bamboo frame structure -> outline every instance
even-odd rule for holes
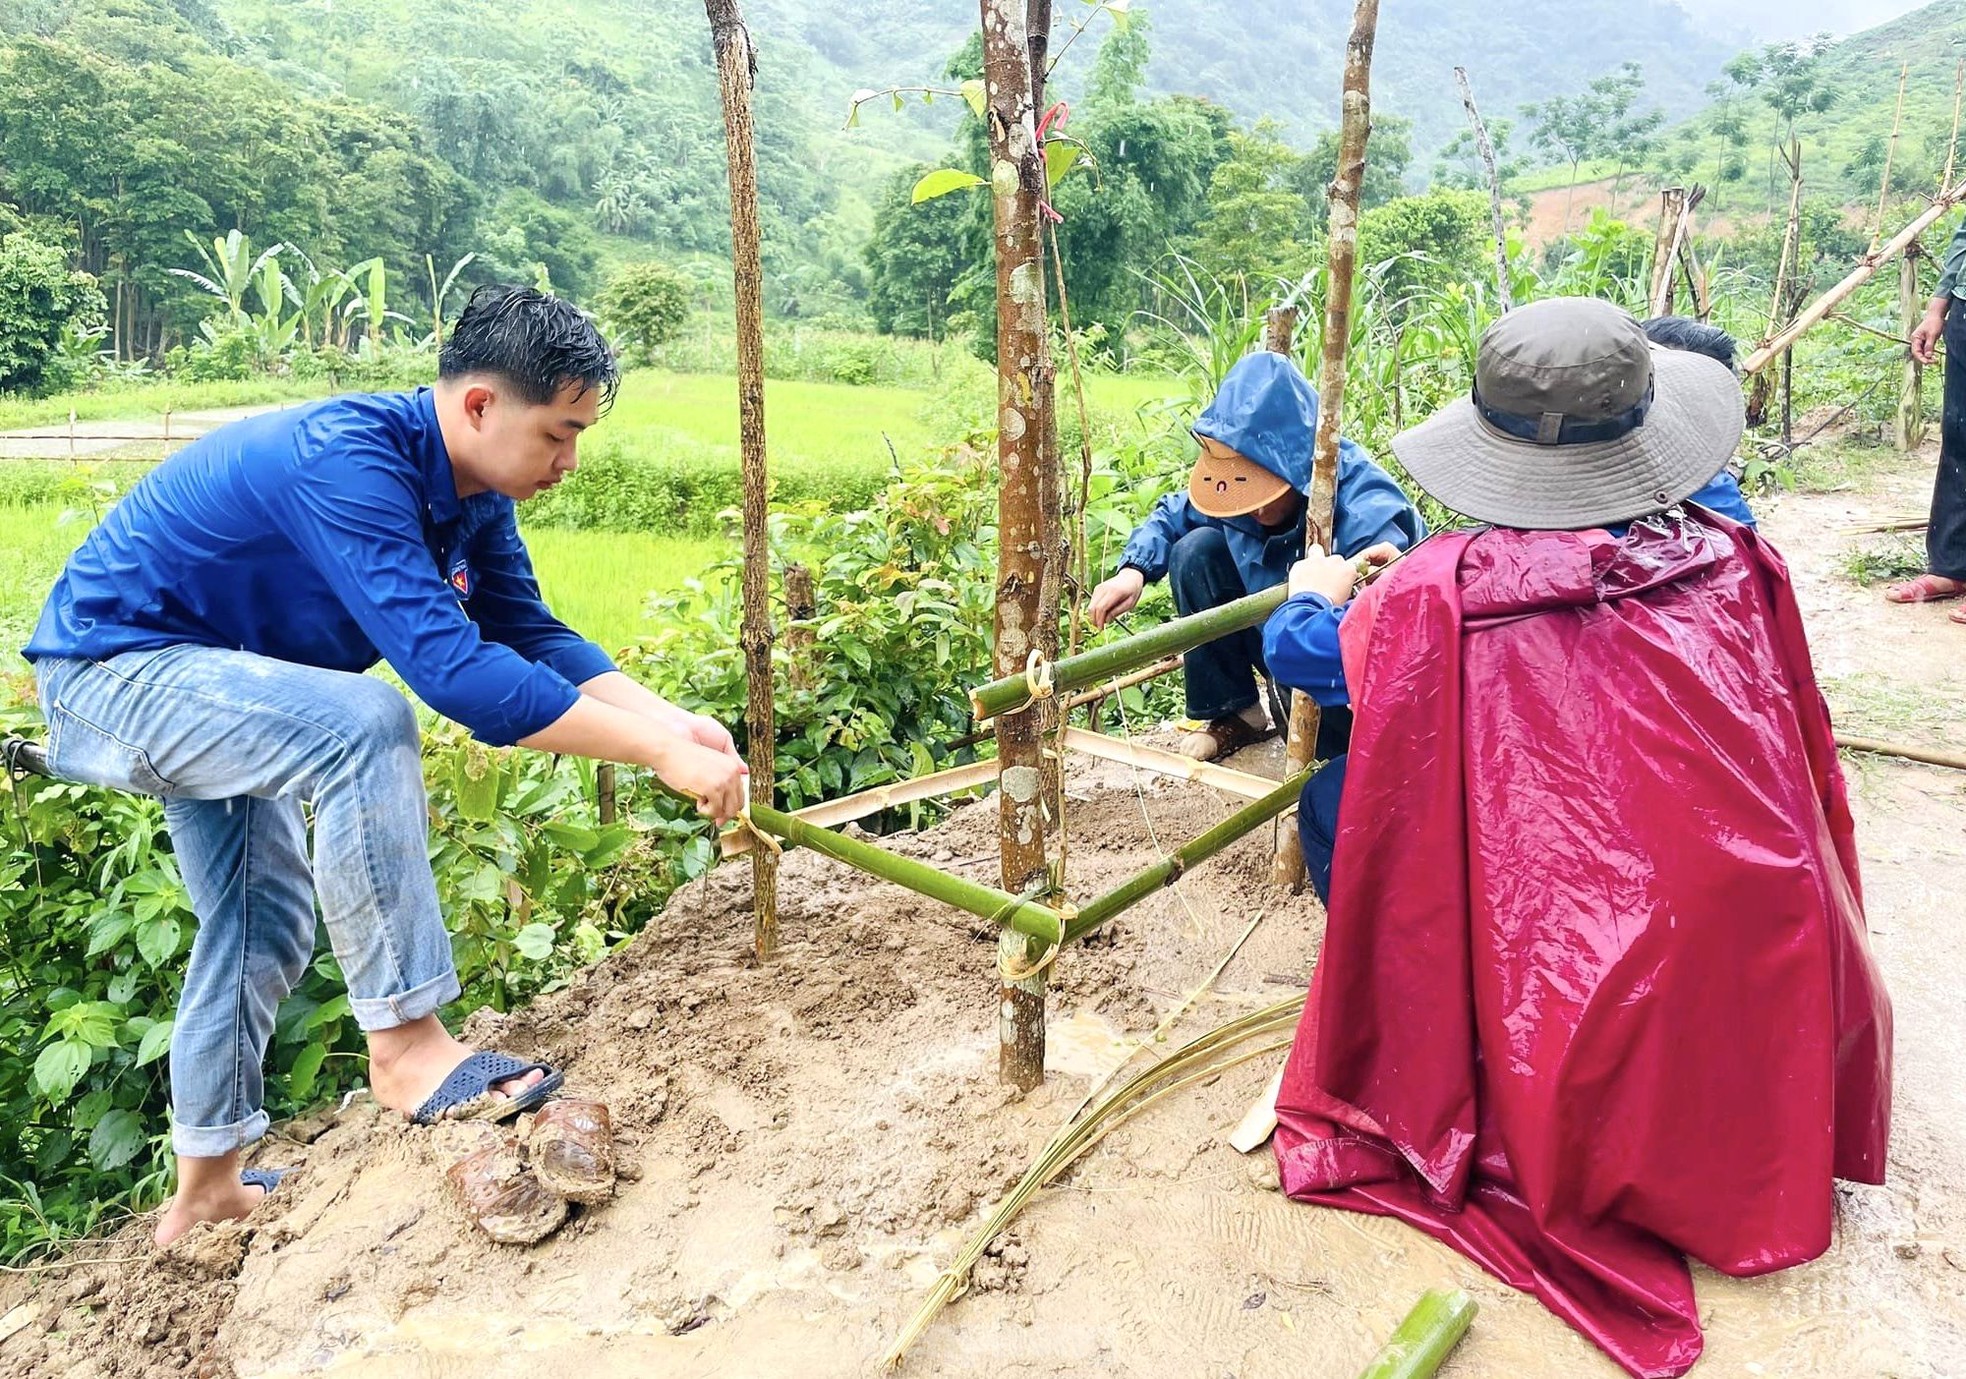
[[[864,819],[885,810],[978,788],[998,780],[999,762],[991,759],[889,784],[794,811],[791,816],[813,825],[830,828]],[[721,834],[721,856],[726,859],[750,853],[756,844],[752,835],[740,829]]]
[[[1274,779],[1146,746],[1132,741],[1085,729],[1067,727],[1063,736],[1065,748],[1094,758],[1132,766],[1158,774],[1209,786],[1246,799],[1261,799],[1276,786]]]
[[[1023,897],[944,872],[935,867],[843,835],[772,807],[753,805],[748,816],[753,827],[795,845],[809,847],[864,872],[985,919],[999,923],[1007,930],[1052,946],[1063,942],[1064,920],[1056,911]]]
[[[748,792],[751,805],[771,805],[775,796],[775,714],[772,654],[774,635],[769,605],[768,476],[765,449],[762,280],[757,175],[750,95],[756,76],[756,55],[737,0],[704,0],[717,62],[727,153],[734,274],[743,525],[742,619],[739,637],[746,668],[747,704],[745,717],[749,762]],[[772,958],[777,945],[776,856],[766,848],[752,854],[755,955],[761,962]]]
[[[1089,902],[1066,920],[1064,942],[1072,942],[1104,924],[1150,894],[1175,882],[1192,866],[1211,857],[1265,823],[1280,816],[1296,804],[1306,782],[1322,764],[1306,768],[1274,786],[1266,796],[1252,802],[1117,887]]]
[[[1817,325],[1845,299],[1872,276],[1882,264],[1889,261],[1933,224],[1966,200],[1966,180],[1949,187],[1936,201],[1874,254],[1868,256],[1840,282],[1823,293],[1775,337],[1749,355],[1741,367],[1744,375],[1756,374],[1810,329]]]
[[[1220,606],[1168,622],[1075,656],[1065,657],[1048,667],[1050,693],[1065,694],[1082,690],[1237,631],[1262,624],[1287,598],[1287,586],[1279,585]],[[1031,676],[1022,672],[1001,677],[969,692],[974,716],[980,721],[1021,710],[1033,701]]]

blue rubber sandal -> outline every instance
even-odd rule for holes
[[[265,1194],[271,1194],[290,1170],[286,1169],[258,1168],[246,1168],[239,1174],[242,1185],[260,1187]]]
[[[464,1059],[411,1117],[415,1123],[428,1125],[444,1119],[478,1119],[500,1121],[539,1107],[563,1084],[563,1074],[543,1063],[528,1063],[501,1052],[479,1051]],[[537,1070],[546,1075],[515,1097],[494,1096],[493,1086]]]

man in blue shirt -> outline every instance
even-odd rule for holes
[[[52,770],[70,779],[161,795],[179,867],[200,921],[173,1030],[170,1069],[179,1190],[155,1232],[162,1246],[196,1223],[244,1216],[271,1184],[239,1175],[239,1151],[266,1131],[261,1070],[277,1007],[312,958],[316,897],[369,1049],[372,1090],[381,1103],[422,1121],[457,1113],[502,1118],[539,1103],[561,1080],[554,1069],[468,1048],[449,1036],[436,1012],[460,993],[427,856],[427,818],[416,717],[401,692],[362,671],[385,660],[419,698],[487,742],[647,766],[720,823],[741,812],[746,774],[728,731],[653,696],[547,610],[515,523],[514,504],[556,485],[575,469],[577,440],[611,399],[618,373],[605,340],[572,305],[530,289],[486,288],[476,293],[441,351],[437,386],[401,394],[348,395],[231,424],[188,447],[141,480],[71,557],[24,652],[36,665]],[[312,866],[303,804],[313,808]]]
[[[1146,584],[1168,577],[1179,614],[1193,614],[1285,582],[1292,565],[1304,554],[1306,500],[1319,401],[1317,392],[1287,356],[1264,351],[1241,359],[1226,375],[1217,395],[1192,428],[1202,451],[1185,491],[1163,496],[1125,544],[1119,571],[1093,591],[1088,614],[1096,630],[1135,607]],[[1202,760],[1225,756],[1276,731],[1258,698],[1257,676],[1266,675],[1261,628],[1236,633],[1190,651],[1184,657],[1187,715],[1204,725],[1181,742],[1182,752]],[[1352,441],[1341,438],[1332,541],[1338,550],[1356,555],[1373,546],[1402,551],[1426,534],[1421,515],[1397,484]],[[1340,711],[1320,724],[1320,755],[1340,751],[1350,716]]]

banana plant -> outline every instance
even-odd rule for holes
[[[364,329],[358,349],[371,355],[387,343],[384,331],[388,323],[413,324],[407,316],[387,309],[387,269],[379,255],[352,266],[344,274],[351,284],[352,298],[342,309],[344,328],[360,321]]]
[[[442,349],[444,324],[443,307],[447,297],[463,270],[477,258],[476,252],[465,254],[454,263],[440,285],[437,280],[433,257],[426,253],[426,268],[430,279],[432,295],[432,333],[419,345],[432,344],[438,349]]]
[[[322,271],[305,253],[296,248],[295,252],[306,269],[304,283],[296,283],[290,276],[288,284],[289,299],[298,310],[302,343],[311,349],[316,344],[315,329],[319,325],[319,345],[341,344],[336,335],[337,310],[354,286],[347,276],[335,270]]]
[[[213,240],[209,248],[190,230],[184,231],[185,237],[199,254],[204,271],[174,267],[169,273],[183,278],[226,304],[234,320],[243,320],[247,315],[244,304],[247,294],[267,259],[277,259],[287,246],[278,242],[265,250],[256,258],[252,255],[250,238],[237,228]]]

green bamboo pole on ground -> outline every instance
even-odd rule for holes
[[[748,813],[752,824],[767,834],[822,853],[852,867],[967,912],[1002,924],[1006,928],[1050,946],[1063,942],[1064,921],[1056,912],[1020,897],[943,872],[934,867],[810,823],[768,806],[753,805]]]
[[[1057,695],[1088,687],[1265,621],[1287,598],[1287,586],[1281,584],[1221,606],[1174,620],[1135,635],[1056,662],[1050,668],[1051,690]],[[1023,673],[1003,677],[970,691],[973,715],[980,720],[1019,710],[1031,702],[1030,687]]]
[[[1360,1379],[1430,1379],[1466,1333],[1478,1310],[1478,1305],[1464,1290],[1456,1289],[1449,1292],[1430,1290],[1418,1301],[1375,1359],[1361,1372]]]
[[[1132,906],[1147,895],[1178,880],[1190,867],[1212,856],[1295,804],[1306,782],[1322,766],[1320,762],[1292,776],[1265,797],[1252,802],[1110,892],[1093,899],[1066,922],[1063,941],[1071,943]]]

